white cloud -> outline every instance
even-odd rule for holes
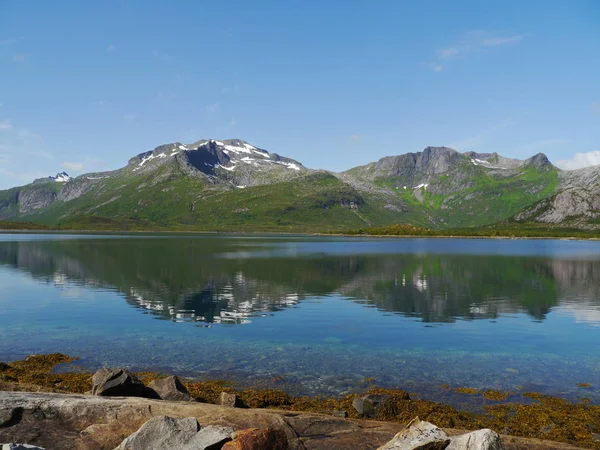
[[[210,104],[205,106],[205,110],[210,113],[216,112],[219,107],[219,103],[214,103],[216,104]]]
[[[352,141],[359,141],[361,139],[361,135],[359,134],[353,134],[349,136],[349,139]]]
[[[12,130],[13,128],[13,127],[10,122],[11,121],[5,120],[4,121],[0,121],[0,130]]]
[[[132,121],[136,119],[137,117],[137,115],[135,114],[125,114],[123,117],[125,120]]]
[[[116,46],[113,44],[109,44],[106,49],[106,52],[110,54],[115,52],[116,50]]]
[[[17,38],[8,38],[6,39],[0,40],[0,45],[7,45],[12,44],[20,40]]]
[[[68,170],[76,171],[80,171],[84,169],[85,167],[86,166],[82,163],[78,162],[64,162],[60,165],[64,168]]]
[[[504,36],[500,36],[485,30],[475,30],[466,33],[463,37],[457,44],[442,48],[437,51],[438,62],[427,64],[432,71],[440,72],[443,68],[440,61],[447,61],[462,57],[474,52],[500,46],[504,46],[517,43],[526,38],[524,34]]]
[[[585,153],[576,153],[571,159],[565,160],[561,160],[556,162],[556,166],[562,169],[569,170],[573,170],[591,166],[600,165],[600,150],[596,150]]]

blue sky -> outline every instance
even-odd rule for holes
[[[446,145],[461,151],[496,152],[521,159],[542,151],[565,168],[600,163],[600,2],[595,0],[559,1],[326,1],[98,1],[94,2],[6,0],[0,2],[0,189],[65,170],[72,174],[123,167],[131,156],[171,141],[190,143],[203,138],[239,138],[270,151],[294,158],[311,167],[341,171],[385,156],[421,150],[428,145]]]

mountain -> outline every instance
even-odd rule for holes
[[[74,228],[154,228],[253,231],[329,231],[403,223],[439,229],[487,225],[507,220],[555,225],[566,224],[593,228],[600,211],[598,198],[600,167],[569,171],[559,170],[541,153],[524,160],[506,158],[494,153],[461,153],[446,147],[427,147],[421,152],[392,156],[340,173],[309,169],[297,161],[256,147],[242,140],[201,140],[191,144],[173,143],[133,156],[125,167],[112,171],[87,174],[72,178],[65,173],[35,181],[31,184],[0,192],[0,220],[22,220]]]

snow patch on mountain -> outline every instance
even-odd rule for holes
[[[47,177],[52,181],[60,183],[65,183],[71,181],[72,178],[65,172],[60,172],[62,173],[58,173],[55,177],[49,176],[51,177]]]

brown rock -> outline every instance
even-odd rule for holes
[[[217,399],[217,404],[222,405],[220,406],[237,407],[243,406],[240,400],[236,394],[233,394],[225,392],[221,392],[221,393],[218,400]]]
[[[245,428],[247,429],[243,429],[235,431],[231,434],[231,439],[233,440],[245,434],[259,430],[256,428]]]
[[[179,401],[196,401],[190,394],[177,376],[169,376],[167,377],[154,380],[147,386],[156,392],[162,400]]]
[[[250,430],[239,436],[235,439],[225,444],[221,450],[288,450],[288,439],[283,431],[271,428],[265,428],[267,429],[255,430]]]

